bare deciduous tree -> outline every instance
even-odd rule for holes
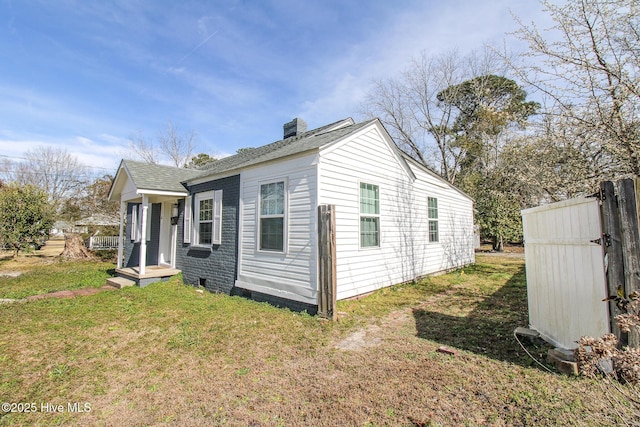
[[[168,157],[176,167],[186,167],[189,161],[192,158],[195,147],[195,132],[192,130],[182,133],[181,134],[172,122],[168,120],[166,132],[158,137],[163,154]]]
[[[534,24],[526,25],[519,20],[520,29],[514,34],[529,45],[528,52],[522,56],[523,64],[509,61],[519,78],[536,87],[552,101],[546,113],[555,117],[554,138],[562,138],[567,132],[572,133],[575,151],[586,153],[590,164],[588,174],[595,173],[598,179],[615,177],[631,173],[640,175],[640,4],[635,0],[570,0],[560,6],[544,0],[543,4],[555,23],[551,31],[546,29],[542,33]]]
[[[490,74],[502,74],[505,65],[489,48],[463,57],[455,50],[436,57],[429,57],[424,51],[419,59],[413,61],[400,78],[375,82],[374,87],[369,95],[364,109],[368,115],[379,117],[402,148],[415,159],[437,171],[450,182],[454,183],[458,174],[461,161],[465,153],[464,148],[456,145],[456,136],[451,130],[456,119],[458,112],[453,105],[442,102],[437,96],[445,90],[472,78]]]
[[[146,163],[155,164],[160,163],[160,154],[158,148],[146,137],[140,132],[131,135],[129,139],[129,147],[134,158],[141,160]]]
[[[9,182],[15,182],[20,185],[33,185],[40,188],[44,191],[55,208],[59,208],[63,200],[81,191],[90,179],[89,169],[74,156],[69,153],[64,148],[49,146],[40,146],[28,151],[24,154],[25,160],[21,161],[4,161],[5,179]]]
[[[169,120],[165,132],[158,135],[158,143],[157,145],[139,132],[130,137],[129,146],[132,154],[137,158],[147,163],[156,164],[160,163],[164,160],[168,161],[177,167],[186,168],[193,156],[195,145],[196,135],[194,131],[180,132],[173,122]]]

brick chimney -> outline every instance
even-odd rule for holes
[[[307,131],[307,125],[305,121],[299,118],[294,118],[293,120],[283,125],[284,135],[283,139],[287,138],[301,135]]]

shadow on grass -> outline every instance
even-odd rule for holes
[[[466,316],[462,317],[444,313],[446,307],[437,311],[430,311],[428,307],[413,308],[413,314],[416,324],[417,336],[426,339],[448,346],[454,347],[500,360],[528,366],[532,363],[521,349],[513,336],[514,329],[519,326],[524,326],[528,325],[526,287],[523,266],[498,290],[478,303],[474,310]],[[462,298],[454,297],[452,304],[459,304],[464,303]]]

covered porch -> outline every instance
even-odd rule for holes
[[[152,165],[123,159],[118,170],[109,194],[109,200],[120,201],[119,239],[116,272],[118,276],[134,281],[138,286],[145,286],[153,282],[167,279],[181,272],[176,267],[176,259],[178,202],[189,194],[181,182],[200,172],[159,165]]]

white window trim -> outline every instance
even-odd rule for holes
[[[438,197],[427,196],[427,242],[430,244],[438,244],[440,241],[440,233],[439,220],[440,212],[438,200]],[[436,210],[437,218],[430,218],[430,212],[429,199],[434,199],[436,202]],[[437,239],[432,241],[431,238],[431,230],[430,228],[431,222],[435,222],[437,229]]]
[[[289,192],[288,177],[282,177],[258,182],[256,205],[256,247],[256,251],[261,254],[272,255],[280,255],[288,253],[288,235],[289,237],[288,227],[289,205],[288,206],[289,196]],[[284,212],[282,216],[283,220],[283,247],[282,251],[261,249],[261,218],[269,218],[282,217],[279,215],[261,215],[261,187],[264,185],[278,183],[280,182],[284,182]]]
[[[209,248],[213,245],[220,245],[222,242],[222,206],[223,190],[213,190],[205,192],[198,193],[193,196],[194,200],[194,206],[188,221],[185,219],[185,230],[188,222],[192,222],[190,223],[192,230],[190,234],[193,238],[192,241],[190,238],[191,246]],[[210,199],[213,201],[212,206],[213,211],[212,218],[212,243],[199,244],[199,226],[200,222],[199,217],[199,213],[200,201]],[[191,197],[186,198],[191,200]],[[186,210],[185,212],[185,217],[186,219]]]
[[[192,235],[192,196],[187,196],[185,199],[184,213],[183,220],[183,242],[186,244],[190,244]]]
[[[358,248],[365,251],[372,250],[379,250],[382,246],[382,214],[381,187],[379,183],[368,181],[358,181],[357,186],[358,221]],[[363,214],[361,211],[361,184],[373,185],[378,188],[378,202],[379,214]],[[378,246],[362,246],[362,237],[361,220],[363,217],[378,218]]]
[[[139,241],[139,237],[138,228],[139,227],[138,220],[138,206],[140,205],[131,205],[131,228],[129,232],[130,238],[130,240],[134,242],[138,242]]]
[[[222,204],[223,196],[223,190],[214,190],[214,206],[213,217],[212,244],[215,245],[220,245],[222,242],[222,216],[223,202]]]

